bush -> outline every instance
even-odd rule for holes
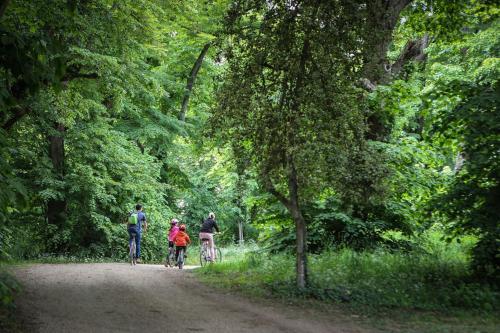
[[[20,286],[14,278],[0,267],[0,331],[12,331],[16,325],[15,320],[13,316],[13,312],[15,308],[14,300],[15,294],[20,291]]]

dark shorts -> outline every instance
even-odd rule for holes
[[[186,246],[177,246],[176,248],[175,255],[177,260],[180,250],[183,249],[184,251],[184,257],[187,257],[186,252]]]

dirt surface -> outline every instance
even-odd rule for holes
[[[321,314],[293,306],[288,307],[268,300],[260,301],[251,300],[207,287],[197,281],[190,269],[180,270],[157,265],[139,265],[132,267],[127,264],[40,264],[15,268],[14,273],[23,285],[23,291],[17,301],[19,316],[28,332],[223,332],[257,332],[261,333],[276,332],[333,332],[351,333],[368,331],[359,327],[348,317]]]

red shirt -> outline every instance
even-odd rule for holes
[[[175,236],[174,241],[175,246],[187,246],[189,243],[190,245],[190,239],[188,235],[188,234],[183,231],[179,231]]]

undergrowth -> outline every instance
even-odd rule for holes
[[[272,295],[279,298],[292,299],[312,298],[327,302],[357,304],[377,308],[406,308],[435,311],[469,311],[483,313],[492,313],[499,310],[499,292],[497,287],[474,281],[468,268],[469,258],[467,252],[474,240],[466,239],[461,243],[444,243],[437,234],[430,233],[423,236],[419,241],[420,247],[409,252],[397,251],[381,248],[371,251],[357,252],[346,248],[326,251],[321,254],[309,256],[309,287],[303,290],[297,289],[295,285],[295,259],[292,255],[282,254],[270,255],[260,250],[242,250],[226,257],[223,263],[206,267],[199,271],[201,277],[220,286],[234,288],[256,295]]]
[[[14,317],[15,306],[14,299],[16,295],[20,290],[20,286],[13,276],[8,273],[0,265],[0,331],[12,332],[17,331],[18,326]]]

